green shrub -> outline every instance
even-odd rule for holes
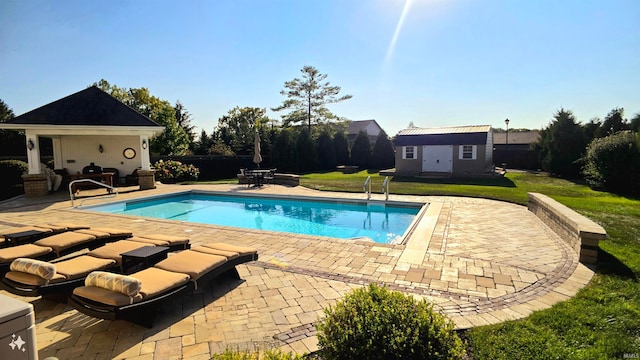
[[[324,316],[316,326],[320,352],[324,360],[347,359],[459,359],[465,354],[462,342],[455,332],[453,323],[441,314],[433,310],[433,305],[424,300],[418,301],[412,297],[380,287],[372,283],[367,287],[354,290],[334,306],[324,309]]]
[[[584,160],[584,164],[583,173],[587,181],[592,187],[606,190],[610,192],[621,194],[636,195],[640,194],[640,146],[637,134],[627,131],[623,131],[606,137],[593,140],[589,145]]]
[[[14,186],[23,183],[22,175],[28,173],[28,164],[22,161],[18,160],[2,160],[0,163],[0,174],[3,174],[0,177],[0,185],[4,187],[5,186]]]
[[[28,164],[22,161],[16,160],[2,160],[0,163],[0,181],[0,200],[7,199],[24,193],[23,182],[22,175],[28,173]]]
[[[303,357],[289,353],[285,353],[278,349],[268,349],[263,352],[257,351],[249,352],[251,351],[243,351],[230,349],[226,349],[223,353],[219,354],[215,354],[212,356],[212,360],[299,360]]]
[[[163,183],[173,183],[185,181],[196,181],[199,175],[199,169],[191,164],[182,164],[181,162],[173,160],[160,160],[154,164],[155,171],[155,178]]]

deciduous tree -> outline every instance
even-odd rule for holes
[[[165,127],[164,131],[150,142],[150,152],[154,154],[165,155],[182,155],[186,154],[189,148],[190,140],[183,128],[178,125],[175,115],[175,110],[168,101],[152,96],[147,88],[133,88],[127,89],[112,85],[107,81],[103,79],[93,85],[101,89],[120,101],[146,116],[160,125]]]
[[[263,125],[268,123],[269,119],[266,115],[266,109],[254,107],[235,107],[218,120],[218,127],[216,133],[215,138],[222,141],[226,144],[238,155],[249,155],[253,154],[254,140],[254,136],[256,129],[263,129],[261,133],[261,140],[266,140],[262,136],[265,130]]]

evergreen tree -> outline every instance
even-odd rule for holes
[[[340,131],[334,134],[333,141],[335,151],[336,165],[350,165],[350,154],[348,142],[347,138],[344,132]]]
[[[281,171],[285,172],[294,170],[293,162],[294,142],[290,129],[281,129],[274,137],[275,139],[272,145],[271,156],[271,161],[273,165]]]
[[[278,112],[284,110],[290,110],[289,113],[283,116],[284,124],[286,126],[294,124],[307,124],[309,133],[311,133],[311,128],[312,124],[318,124],[338,118],[326,108],[327,104],[340,102],[351,98],[351,95],[338,96],[341,89],[339,86],[331,86],[328,81],[324,82],[327,76],[326,74],[322,74],[315,68],[311,66],[304,66],[301,71],[303,75],[301,79],[296,78],[290,81],[285,82],[285,89],[279,93],[288,98],[279,106],[271,110]]]
[[[577,178],[580,174],[581,167],[578,160],[582,158],[585,151],[587,143],[583,127],[577,123],[575,118],[571,111],[560,109],[554,116],[554,121],[545,129],[540,134],[540,151],[541,163],[544,170],[559,176],[571,178]]]
[[[395,152],[392,143],[384,130],[381,130],[376,139],[373,149],[371,160],[371,167],[379,169],[389,169],[395,167]]]
[[[323,131],[318,138],[316,143],[318,163],[318,168],[321,170],[326,170],[335,169],[336,165],[336,155],[333,141],[330,135],[327,131]]]
[[[368,134],[366,130],[361,130],[358,134],[355,140],[351,150],[351,160],[352,164],[357,166],[361,168],[368,168],[370,164],[371,152],[371,146]]]
[[[301,129],[300,132],[296,138],[295,144],[294,159],[294,163],[297,171],[301,173],[305,173],[315,169],[316,168],[315,153],[315,147],[310,135],[309,131],[306,129]]]
[[[615,133],[626,130],[629,130],[629,125],[626,119],[623,118],[624,114],[624,108],[614,108],[608,113],[603,122],[598,132],[597,133],[598,137],[603,137],[615,134]]]

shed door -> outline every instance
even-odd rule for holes
[[[453,145],[430,145],[428,146],[423,146],[422,171],[425,172],[452,172],[453,164]]]

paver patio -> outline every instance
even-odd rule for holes
[[[411,239],[405,245],[391,245],[161,220],[94,213],[73,209],[67,195],[61,192],[44,198],[18,198],[0,203],[0,230],[13,226],[50,222],[69,222],[130,229],[136,234],[188,234],[194,246],[215,241],[258,248],[260,260],[237,267],[243,281],[220,279],[188,295],[163,304],[151,330],[122,320],[108,321],[89,317],[66,305],[38,298],[24,298],[2,291],[0,293],[33,303],[35,309],[39,358],[49,357],[88,359],[206,359],[228,347],[243,349],[279,347],[286,351],[302,353],[318,350],[314,324],[325,308],[353,289],[373,282],[384,283],[391,289],[429,300],[461,328],[490,324],[523,317],[571,297],[591,279],[593,272],[579,262],[577,254],[523,206],[491,200],[455,197],[391,196],[391,200],[429,202],[429,208]],[[117,200],[195,189],[248,193],[266,193],[363,199],[365,195],[323,192],[272,185],[254,190],[235,185],[208,185],[186,186],[158,184],[158,189],[120,193]]]

